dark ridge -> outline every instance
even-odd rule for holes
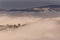
[[[38,12],[38,10],[26,9],[0,9],[0,11],[18,11],[29,12]]]
[[[34,7],[37,8],[60,8],[60,5],[46,5],[46,6]]]
[[[12,9],[8,10],[5,11],[19,11],[30,12],[37,12],[37,10],[27,9]]]
[[[17,24],[12,25],[8,24],[6,25],[0,25],[0,31],[5,30],[8,28],[13,29],[11,28],[15,29],[21,27],[28,25],[26,24],[21,24],[23,25],[19,24],[15,25]]]

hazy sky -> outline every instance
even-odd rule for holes
[[[58,1],[59,3],[60,0],[0,0],[1,1],[38,1],[36,2],[43,1]]]

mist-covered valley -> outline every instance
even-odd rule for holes
[[[0,25],[8,25],[6,24],[12,25],[17,24],[15,25],[20,24],[22,24],[20,25],[27,24],[25,26],[21,26],[17,28],[12,28],[6,27],[8,28],[3,27],[3,28],[1,26],[0,28],[1,31],[0,32],[0,40],[60,40],[60,12],[57,12],[53,10],[52,11],[46,10],[42,12],[7,12],[3,11],[5,12],[0,12]],[[2,29],[4,28],[6,29],[2,30],[1,29]]]

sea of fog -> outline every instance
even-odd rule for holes
[[[4,30],[1,30],[0,33],[0,40],[60,40],[60,12],[52,11],[45,10],[44,12],[7,12],[3,11],[5,12],[0,12],[0,25],[12,24],[10,25],[15,24],[25,24],[27,25],[17,28],[13,29],[15,28],[9,28],[11,29],[8,28]],[[1,28],[0,27],[0,29],[1,29]]]

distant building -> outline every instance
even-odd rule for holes
[[[32,8],[32,10],[39,10],[37,11],[42,10],[48,10],[50,8]]]

